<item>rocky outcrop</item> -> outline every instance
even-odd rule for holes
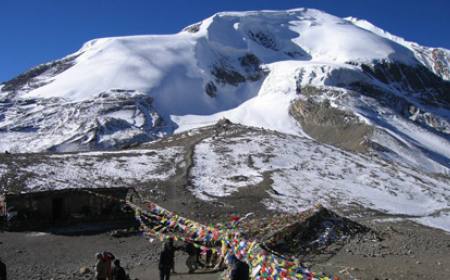
[[[444,79],[449,80],[450,78],[450,71],[449,64],[450,58],[448,55],[448,51],[446,51],[442,49],[436,48],[437,49],[433,49],[432,53],[433,65],[433,69],[438,75]]]
[[[368,141],[373,131],[372,127],[360,121],[353,113],[335,108],[331,106],[329,101],[318,102],[311,98],[305,99],[298,99],[291,104],[290,113],[301,125],[302,129],[309,135],[320,142],[333,145],[348,150],[358,152],[365,152],[369,149]],[[303,91],[320,91],[311,87]]]
[[[399,63],[379,62],[370,65],[366,64],[351,63],[347,63],[357,67],[362,70],[361,72],[357,69],[345,68],[332,70],[327,78],[326,85],[341,88],[356,98],[365,97],[371,98],[376,104],[394,112],[400,116],[410,120],[421,126],[435,131],[439,133],[450,134],[450,123],[449,114],[445,112],[450,109],[450,82],[444,80],[423,66],[412,66]],[[308,91],[303,90],[303,94]]]
[[[426,105],[449,108],[450,106],[450,82],[444,80],[433,73],[428,69],[421,65],[413,66],[397,63],[380,62],[372,65],[362,64],[361,67],[364,73],[384,84],[388,85],[396,89],[402,90]]]
[[[223,59],[217,63],[212,67],[211,73],[215,78],[215,82],[222,85],[227,85],[237,86],[241,83],[248,81],[257,81],[264,77],[266,73],[261,66],[261,62],[257,56],[251,53],[248,53],[238,58],[239,65],[234,67],[233,62],[227,59]],[[212,89],[210,85],[209,87],[210,91]],[[207,90],[209,88],[204,88]]]
[[[246,81],[245,77],[231,66],[221,63],[223,64],[218,64],[213,66],[211,73],[215,78],[216,82],[223,85],[229,84],[230,85],[235,86]]]
[[[65,71],[71,67],[75,64],[75,59],[80,55],[79,54],[75,55],[72,55],[63,59],[54,61],[49,63],[39,65],[16,77],[4,83],[4,85],[1,89],[1,91],[8,92],[13,92],[21,90],[27,91],[35,89],[43,86],[51,82],[53,80],[45,79],[43,78],[51,77],[55,76]]]
[[[211,97],[215,97],[217,92],[217,87],[213,81],[211,81],[207,83],[205,87],[205,91],[207,95]]]
[[[199,31],[202,24],[202,22],[198,22],[198,23],[193,24],[184,28],[183,31],[189,32],[192,33],[197,33]]]
[[[280,230],[271,236],[265,243],[270,249],[280,254],[298,255],[304,258],[309,256],[312,252],[327,251],[334,246],[336,251],[342,248],[345,243],[358,236],[370,235],[374,241],[379,239],[376,233],[369,228],[356,222],[341,216],[334,212],[319,205],[299,214],[294,223],[285,226]]]
[[[278,51],[279,49],[276,41],[275,36],[266,31],[267,32],[259,31],[250,31],[252,30],[248,31],[248,37],[255,42],[264,47],[271,50]]]
[[[5,120],[0,127],[0,143],[10,151],[15,152],[16,145],[25,145],[24,141],[32,144],[27,146],[30,152],[45,150],[54,152],[120,148],[155,139],[165,129],[170,129],[165,126],[160,116],[153,107],[153,98],[147,95],[127,90],[115,89],[99,94],[97,98],[78,102],[66,102],[57,98],[51,99],[7,100],[0,101],[0,116]],[[45,141],[38,141],[40,133],[48,135]],[[20,139],[11,140],[15,133],[21,135]]]
[[[424,105],[424,106],[412,101],[405,96],[396,95],[394,93],[373,85],[362,82],[356,82],[350,84],[347,88],[361,95],[373,98],[382,106],[390,109],[398,113],[402,116],[424,127],[435,130],[441,133],[450,134],[450,124],[448,120],[432,111],[433,107]]]
[[[264,74],[261,67],[261,62],[257,56],[251,53],[247,53],[247,54],[239,58],[240,64],[241,68],[242,67],[246,74],[246,79],[250,81],[256,81],[263,77]]]

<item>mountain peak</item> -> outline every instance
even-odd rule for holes
[[[366,21],[353,18],[340,18],[315,9],[300,8],[284,11],[222,12],[218,13],[175,34],[135,36],[96,39],[88,42],[77,52],[59,60],[38,66],[0,86],[0,149],[18,152],[63,151],[119,148],[163,137],[170,134],[213,123],[224,117],[234,122],[299,135],[307,135],[323,142],[354,151],[373,152],[385,158],[395,159],[432,172],[449,173],[450,163],[450,145],[449,50],[424,47],[388,33]],[[351,137],[340,137],[346,130]]]
[[[275,56],[270,51],[289,53],[302,53],[308,55],[308,60],[317,61],[342,63],[354,61],[359,62],[370,62],[376,60],[400,61],[409,64],[415,64],[414,54],[402,45],[363,29],[349,21],[315,9],[300,8],[284,11],[222,12],[214,15],[197,24],[192,25],[183,29],[199,36],[206,36],[209,41],[234,48],[246,48],[263,56]],[[260,45],[265,49],[259,49]]]

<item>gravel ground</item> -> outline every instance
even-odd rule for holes
[[[157,266],[158,257],[162,244],[158,241],[151,242],[140,236],[135,236],[120,238],[113,238],[109,233],[81,236],[66,236],[35,232],[23,233],[2,232],[0,236],[0,257],[7,265],[9,279],[13,280],[26,279],[75,279],[94,279],[93,274],[96,252],[101,252],[105,250],[113,252],[121,261],[132,279],[157,279],[159,272]],[[172,279],[220,279],[220,273],[215,273],[205,270],[198,271],[195,275],[187,273],[185,264],[186,255],[181,252],[177,252],[176,261],[176,268],[177,274],[173,275]],[[79,272],[88,268],[90,272],[86,273]]]
[[[92,279],[92,273],[81,274],[80,269],[86,267],[92,270],[95,263],[95,253],[106,250],[113,252],[120,259],[133,279],[157,279],[158,274],[157,265],[157,257],[162,244],[158,241],[151,242],[140,236],[116,238],[107,233],[92,235],[68,236],[29,232],[25,233],[1,232],[0,237],[0,257],[6,262],[10,279]],[[340,276],[344,279],[446,279],[450,273],[450,235],[442,231],[429,228],[409,222],[373,222],[365,222],[379,233],[381,240],[377,240],[361,238],[351,240],[336,253],[329,255],[325,253],[316,257],[312,267],[314,271],[332,273]],[[186,256],[180,252],[177,255],[177,270],[179,274],[174,275],[173,279],[220,279],[220,273],[208,273],[202,272],[194,275],[188,274],[184,263]]]

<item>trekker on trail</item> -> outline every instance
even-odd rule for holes
[[[238,259],[233,255],[234,256],[231,256],[232,259],[230,263],[232,267],[230,275],[230,280],[249,280],[249,268],[248,264]]]
[[[97,253],[96,256],[97,262],[95,268],[95,274],[96,280],[106,280],[107,278],[107,266],[106,262],[103,257],[101,253]]]
[[[115,258],[115,257],[112,253],[104,251],[102,255],[103,259],[105,262],[106,263],[107,277],[108,280],[112,280],[112,263]]]
[[[160,254],[159,264],[160,276],[160,280],[169,280],[170,278],[170,272],[171,270],[174,266],[174,257],[173,253],[172,253],[168,243],[165,243],[162,251]]]
[[[186,266],[188,267],[189,273],[193,273],[197,268],[198,270],[197,255],[197,250],[194,245],[193,243],[188,242],[186,245],[185,250],[188,255],[188,257],[186,261]]]
[[[201,251],[200,247],[195,247],[196,260],[196,264],[198,268],[199,267],[205,268],[205,263],[204,265],[201,261],[201,257],[202,249]]]
[[[227,242],[222,241],[221,243],[220,256],[219,256],[215,266],[214,269],[219,270],[224,269],[226,268],[225,263],[225,256],[227,255],[228,249],[229,249],[227,244],[225,243]],[[219,245],[218,243],[217,245]]]
[[[5,262],[4,264],[0,258],[0,280],[7,280],[7,272]]]
[[[169,237],[169,238],[165,244],[167,244],[170,255],[170,257],[172,261],[173,265],[172,265],[171,269],[173,273],[176,273],[175,268],[175,251],[179,249],[179,248],[174,245],[174,239],[173,237]]]
[[[212,262],[213,258],[213,253],[211,249],[210,249],[206,251],[205,267],[210,268],[214,267],[213,266]],[[212,247],[209,243],[208,245],[210,245],[209,248],[212,248],[213,246]]]
[[[120,264],[120,260],[119,259],[115,259],[117,260],[114,260],[114,267],[112,271],[112,279],[115,280],[127,280],[128,278],[124,269]]]

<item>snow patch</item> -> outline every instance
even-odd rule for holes
[[[31,164],[24,167],[19,171],[30,173],[31,177],[25,182],[25,187],[24,191],[29,192],[48,190],[57,190],[71,188],[123,187],[125,185],[140,187],[143,182],[166,180],[175,174],[176,164],[183,160],[183,148],[179,147],[174,147],[156,151],[150,150],[140,150],[115,152],[99,152],[59,155],[50,155],[48,160],[35,164]]]
[[[251,187],[261,182],[264,173],[270,172],[273,183],[268,193],[272,197],[264,202],[268,208],[291,212],[303,211],[319,202],[329,208],[350,206],[355,204],[389,214],[428,216],[437,211],[448,208],[450,191],[448,181],[437,179],[420,172],[379,160],[375,160],[363,155],[352,154],[324,145],[319,144],[307,138],[290,136],[280,137],[255,133],[250,133],[244,136],[228,139],[219,137],[214,140],[210,139],[199,144],[195,150],[194,159],[195,165],[191,172],[194,177],[192,192],[201,199],[215,199],[229,195],[244,187]],[[242,178],[241,182],[235,182],[231,178]]]

